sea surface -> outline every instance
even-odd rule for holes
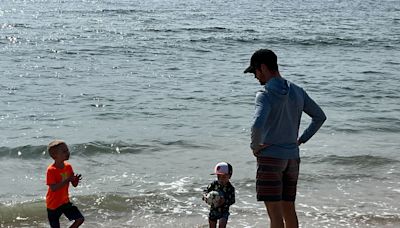
[[[255,159],[249,149],[250,127],[254,110],[254,96],[261,87],[252,75],[243,74],[252,53],[259,48],[270,48],[277,53],[281,73],[287,79],[305,88],[326,112],[328,119],[318,133],[307,143],[301,146],[301,171],[296,204],[301,227],[400,227],[400,0],[327,0],[323,1],[311,0],[184,0],[0,0],[0,227],[48,227],[44,198],[47,190],[45,179],[46,168],[52,161],[45,149],[52,139],[63,139],[68,143],[71,153],[70,161],[76,173],[82,174],[83,180],[77,188],[70,187],[71,199],[86,216],[85,227],[207,227],[207,205],[201,201],[202,189],[215,178],[209,175],[218,161],[227,161],[233,165],[234,171],[231,181],[236,188],[236,202],[231,208],[229,227],[268,227],[269,223],[264,206],[255,200]],[[310,117],[303,115],[301,132],[310,122]],[[71,223],[61,218],[64,227]]]

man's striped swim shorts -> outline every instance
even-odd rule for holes
[[[257,157],[257,168],[256,183],[257,201],[295,201],[296,198],[297,184],[299,173],[299,169],[300,159],[281,159],[269,157],[263,157],[259,156],[261,157]]]

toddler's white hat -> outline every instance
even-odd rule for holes
[[[232,174],[233,168],[232,170],[232,166],[229,163],[225,162],[220,162],[217,164],[216,165],[214,169],[214,174]]]

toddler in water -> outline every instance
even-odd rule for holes
[[[211,205],[209,215],[209,228],[215,228],[219,219],[219,228],[223,228],[226,227],[230,213],[229,212],[229,207],[235,203],[235,189],[230,182],[231,177],[233,172],[232,166],[228,163],[224,162],[220,162],[215,166],[213,175],[217,175],[217,180],[216,180],[209,184],[203,195],[203,200],[206,200],[207,194],[212,191],[217,191],[221,197],[217,205]]]
[[[70,182],[75,188],[81,179],[81,175],[75,175],[71,165],[65,161],[70,158],[70,153],[66,143],[60,140],[54,140],[48,146],[48,152],[55,162],[47,167],[46,184],[48,185],[48,189],[46,197],[46,201],[49,223],[52,228],[59,228],[60,226],[59,218],[63,213],[70,221],[74,220],[74,223],[69,227],[75,228],[79,227],[84,222],[84,218],[79,209],[70,202],[68,190]]]

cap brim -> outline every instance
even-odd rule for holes
[[[221,175],[226,174],[228,173],[212,173],[209,175]]]
[[[252,66],[250,66],[244,70],[244,73],[254,73],[255,71],[254,72],[254,67]]]

